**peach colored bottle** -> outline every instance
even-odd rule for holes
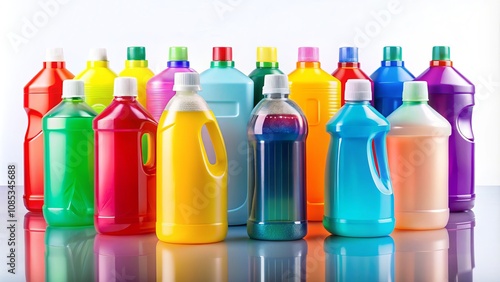
[[[403,88],[403,104],[387,117],[391,125],[391,129],[387,137],[387,147],[390,171],[394,189],[396,229],[424,230],[445,228],[449,217],[448,200],[448,140],[451,133],[451,126],[448,121],[428,105],[428,92],[426,82],[405,82]]]

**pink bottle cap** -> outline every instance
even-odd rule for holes
[[[319,48],[317,47],[299,47],[298,54],[298,61],[303,62],[318,62],[319,60]]]

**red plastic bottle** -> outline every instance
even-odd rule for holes
[[[345,104],[344,94],[345,96],[345,85],[348,79],[366,79],[371,82],[372,90],[372,94],[374,86],[373,82],[369,76],[363,72],[360,68],[360,64],[358,60],[358,47],[340,47],[339,50],[339,57],[338,68],[331,75],[335,77],[341,82],[341,107]],[[373,104],[372,99],[370,102]]]
[[[45,252],[45,243],[44,239],[47,225],[45,221],[42,213],[27,212],[24,217],[25,264],[25,277],[27,282],[32,282],[43,281],[45,276],[45,261],[42,256]]]
[[[62,48],[56,48],[52,49],[48,49],[46,55],[42,70],[38,72],[36,76],[32,78],[24,88],[24,107],[28,116],[28,126],[25,137],[24,144],[24,193],[23,198],[25,207],[30,211],[42,211],[44,192],[44,170],[43,165],[44,159],[43,152],[42,117],[62,100],[62,82],[66,79],[71,79],[75,76],[65,68],[64,56]]]
[[[127,77],[120,77],[115,79],[114,88],[114,100],[106,109],[94,119],[93,126],[95,134],[95,226],[98,233],[112,235],[129,235],[155,232],[156,214],[156,137],[157,123],[154,119],[136,100],[137,92],[137,82],[135,78]],[[149,158],[145,161],[142,151],[143,135],[147,135],[148,153]]]

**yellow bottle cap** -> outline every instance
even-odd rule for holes
[[[277,48],[275,47],[257,47],[257,62],[277,62]]]

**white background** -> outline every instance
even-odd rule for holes
[[[0,184],[6,184],[6,163],[16,163],[21,169],[23,162],[22,147],[27,121],[23,105],[23,87],[41,68],[46,48],[63,47],[68,69],[75,74],[83,71],[89,47],[106,47],[111,68],[116,72],[123,70],[127,46],[136,45],[146,46],[151,69],[156,73],[166,68],[169,46],[188,46],[191,65],[199,72],[209,68],[212,46],[232,46],[237,68],[248,74],[255,66],[255,50],[257,46],[277,46],[281,70],[288,74],[295,68],[298,46],[316,46],[320,48],[320,59],[325,70],[331,73],[337,66],[339,46],[359,46],[361,67],[369,75],[380,65],[383,45],[399,45],[403,47],[403,57],[409,70],[417,77],[429,66],[432,45],[449,45],[454,66],[476,85],[476,104],[473,120],[476,143],[476,185],[500,185],[500,128],[499,124],[500,86],[500,1],[492,0],[470,1],[446,1],[430,0],[420,1],[388,0],[377,1],[285,0],[223,0],[141,1],[109,0],[105,1],[43,0],[2,1],[0,9],[0,83]],[[22,185],[23,176],[20,168],[17,176]]]

